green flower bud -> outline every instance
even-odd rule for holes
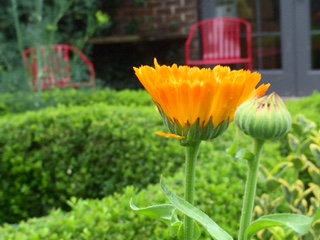
[[[235,122],[238,127],[246,134],[256,139],[265,140],[270,140],[277,139],[283,136],[290,130],[292,123],[291,117],[285,105],[281,99],[276,93],[273,93],[268,96],[265,96],[261,98],[255,98],[244,103],[238,108],[235,114]]]

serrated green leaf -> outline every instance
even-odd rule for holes
[[[173,215],[175,208],[173,205],[169,204],[167,204],[155,205],[143,208],[139,208],[133,204],[132,198],[130,201],[130,205],[131,209],[143,215],[160,220],[169,226],[171,226],[173,217]]]
[[[313,224],[320,221],[320,210],[319,208],[313,218],[312,224]]]
[[[179,230],[183,224],[183,222],[179,220],[177,214],[177,210],[173,205],[169,204],[165,204],[155,205],[144,208],[139,208],[133,204],[132,199],[130,201],[130,205],[131,209],[143,215],[159,220],[163,222],[168,226],[170,231],[170,235],[173,237],[177,235]]]
[[[271,171],[271,175],[276,178],[280,178],[287,168],[291,167],[292,165],[292,163],[288,162],[282,162],[284,163],[280,163],[275,166]]]
[[[318,185],[320,185],[320,170],[316,167],[313,165],[312,166],[314,167],[309,167],[308,170],[308,172],[312,179],[312,181]]]
[[[178,236],[178,240],[179,238],[179,231],[182,227],[183,229],[183,223],[182,221],[178,221],[174,222],[174,220],[169,228],[170,228],[170,235],[174,237],[174,236]]]
[[[308,147],[310,147],[311,152],[314,157],[315,157],[317,166],[320,167],[320,146],[319,146],[315,144],[312,144]]]
[[[273,191],[279,187],[281,183],[275,178],[270,178],[266,181],[266,185],[268,192],[272,192]]]
[[[296,133],[297,135],[301,135],[303,132],[303,127],[298,121],[297,123],[297,119],[295,119],[295,120],[292,124],[292,131]]]
[[[300,125],[302,131],[297,133],[299,133],[299,135],[300,135],[308,133],[313,130],[316,126],[315,122],[312,121],[308,119],[304,116],[302,115],[298,115],[295,120],[295,123],[298,125]]]
[[[288,136],[288,140],[289,146],[291,150],[291,151],[296,152],[298,152],[300,142],[298,138],[292,134],[289,133]]]
[[[184,214],[188,216],[196,221],[205,228],[208,233],[215,239],[220,240],[232,240],[232,237],[215,223],[210,217],[192,205],[176,195],[169,190],[165,185],[162,179],[161,181],[161,186],[165,194],[171,203],[180,211]]]
[[[309,183],[309,188],[313,190],[312,191],[316,201],[320,202],[320,189],[319,185],[318,185],[314,183]]]
[[[199,239],[200,235],[201,235],[201,231],[199,226],[196,221],[195,223],[194,221],[194,236],[193,236],[195,240]],[[179,228],[178,233],[177,235],[179,240],[183,240],[184,238],[184,224],[181,224]]]
[[[293,165],[293,166],[298,172],[301,171],[306,168],[307,159],[305,159],[307,158],[303,155],[299,156],[289,156],[289,160]]]
[[[244,160],[253,161],[255,158],[255,156],[250,150],[246,149],[242,149],[240,150],[236,153],[235,158],[237,160]]]
[[[272,178],[272,176],[268,168],[267,168],[263,165],[260,166],[259,176],[262,182],[266,182],[271,176]]]
[[[246,231],[245,235],[245,239],[247,240],[251,239],[253,235],[254,235],[261,230],[264,229],[272,227],[282,227],[286,226],[300,235],[303,235],[307,233],[310,229],[312,225],[313,221],[314,218],[302,215],[292,214],[271,214],[273,215],[269,215],[263,216],[257,220],[253,222],[252,223]]]
[[[300,153],[304,153],[308,151],[309,149],[310,144],[312,143],[312,139],[308,138],[304,140],[300,143],[299,150]]]
[[[273,238],[278,240],[283,239],[287,239],[286,236],[287,235],[285,231],[280,227],[276,227],[269,229],[270,232],[273,236]]]

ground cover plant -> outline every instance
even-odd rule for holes
[[[36,219],[31,219],[26,222],[15,225],[6,225],[0,228],[0,239],[104,239],[169,239],[169,234],[164,225],[157,223],[149,225],[150,220],[144,217],[139,216],[129,211],[124,212],[123,209],[128,209],[128,201],[136,191],[129,187],[123,194],[115,194],[100,200],[73,200],[69,202],[73,210],[67,213],[60,210],[55,210],[47,217]],[[199,207],[209,215],[219,220],[219,224],[235,237],[238,223],[232,220],[239,219],[245,174],[245,165],[242,163],[234,162],[232,159],[226,160],[225,146],[231,144],[235,129],[232,125],[219,142],[206,144],[201,147],[206,148],[205,154],[200,156],[201,162],[197,172],[199,178],[196,184],[199,190],[197,198],[206,199],[212,199],[207,202],[203,203]],[[270,169],[278,163],[282,161],[286,161],[286,157],[282,155],[279,146],[279,142],[274,144],[268,144],[264,152],[266,153],[262,159],[262,164]],[[157,202],[162,204],[165,200],[158,186],[149,185],[146,189],[141,191],[135,199],[135,203],[152,203]],[[287,105],[293,108],[291,112],[294,117],[299,112],[311,113],[318,110],[310,106],[306,111],[305,107],[299,109],[300,101],[289,101]],[[177,186],[173,188],[178,190],[181,185],[182,169],[176,171],[176,176],[169,180],[170,185]],[[241,136],[241,142],[244,146],[249,142],[247,136]],[[305,101],[313,102],[313,96],[300,100],[306,104]],[[229,205],[223,204],[229,201],[234,201],[231,209]],[[258,196],[263,196],[262,188],[258,189]],[[203,239],[210,239],[203,232]],[[264,186],[265,182],[260,182],[260,186]],[[211,161],[213,156],[216,161]],[[143,224],[145,222],[149,224]]]
[[[319,127],[312,121],[307,119],[301,115],[297,115],[293,123],[293,127],[287,136],[287,141],[281,142],[280,153],[285,156],[286,161],[278,162],[270,168],[262,166],[260,171],[261,179],[263,183],[264,193],[258,197],[255,212],[256,216],[262,215],[272,212],[281,212],[285,210],[304,215],[313,216],[320,207],[320,162]],[[300,239],[287,229],[279,228],[273,228],[259,232],[258,239],[268,239],[272,238],[279,239]],[[320,235],[320,221],[318,221],[303,239],[318,239]]]
[[[320,126],[320,120],[319,116],[320,112],[320,93],[316,90],[311,96],[305,97],[298,99],[288,99],[287,103],[287,107],[293,116],[300,114],[313,121],[319,126]]]
[[[150,225],[150,219],[146,217],[138,215],[129,210],[128,200],[136,194],[138,190],[128,186],[121,194],[116,193],[100,200],[85,200],[73,198],[68,201],[72,209],[69,213],[59,210],[53,210],[47,217],[30,219],[17,225],[5,224],[0,230],[0,239],[43,239],[54,240],[63,238],[67,240],[76,239],[117,239],[122,240],[129,239],[171,239],[168,230],[164,224],[157,222]],[[226,162],[227,153],[222,149],[216,149],[215,145],[211,143],[207,143],[202,146],[204,154],[200,155],[200,165],[197,171],[198,180],[195,185],[199,190],[195,201],[202,205],[198,206],[209,215],[219,220],[219,224],[226,229],[235,237],[238,227],[238,222],[233,220],[239,218],[241,206],[241,202],[245,179],[245,172],[246,168],[244,163],[235,162],[229,157]],[[134,201],[139,204],[163,203],[167,201],[158,186],[151,184],[136,195]],[[265,149],[265,157],[261,159],[263,165],[275,165],[280,161],[286,161],[276,150],[279,144],[273,144]],[[174,186],[177,191],[182,184],[183,169],[178,170],[173,178],[167,179],[169,184]],[[230,144],[233,133],[235,130],[233,125],[224,136],[225,144]],[[245,136],[241,136],[241,142],[245,145],[248,140]],[[258,189],[258,196],[263,196],[262,187]],[[204,232],[201,239],[211,239]],[[233,201],[232,208],[224,203]],[[205,202],[199,201],[203,199],[211,199]],[[211,161],[213,157],[216,161]],[[218,169],[220,174],[216,174]],[[261,186],[265,184],[260,183]]]
[[[0,229],[0,239],[14,239],[18,237],[22,239],[98,239],[169,239],[169,232],[162,223],[146,224],[151,220],[145,217],[137,215],[129,210],[128,203],[137,191],[131,187],[127,187],[122,194],[117,193],[101,200],[76,200],[75,198],[69,202],[72,206],[73,210],[68,213],[57,210],[52,211],[48,217],[32,219],[18,225],[6,225]],[[196,201],[201,203],[201,208],[219,218],[220,222],[229,230],[236,229],[238,225],[237,221],[230,225],[230,220],[239,216],[241,205],[241,193],[243,190],[245,166],[234,163],[230,158],[227,164],[220,165],[225,161],[226,153],[221,151],[210,151],[210,155],[201,155],[202,163],[196,175],[200,176],[197,186],[201,190],[197,196]],[[157,185],[150,185],[144,190],[140,191],[134,199],[137,204],[146,204],[154,202],[163,203],[166,201],[161,191]],[[183,174],[182,168],[176,171],[176,175],[168,180],[177,190],[182,184],[181,180]],[[231,209],[230,206],[224,206],[223,203],[231,199],[233,199],[234,204]],[[211,145],[203,146],[203,148],[207,148],[213,150]],[[202,199],[212,199],[208,202],[202,202]],[[212,174],[218,169],[220,174]],[[216,161],[211,161],[211,157],[215,157]],[[229,194],[224,190],[230,189]]]
[[[169,172],[173,173],[181,163],[181,155],[176,148],[177,144],[156,137],[153,132],[162,127],[162,121],[156,114],[156,110],[152,107],[142,107],[138,109],[124,106],[109,106],[105,104],[97,104],[88,106],[64,107],[52,108],[41,111],[22,114],[4,116],[0,118],[0,172],[3,182],[0,187],[0,216],[1,222],[16,222],[21,219],[44,215],[52,208],[60,208],[67,209],[66,200],[73,196],[84,198],[101,198],[127,185],[134,185],[140,188],[152,182],[157,182],[161,173]],[[159,154],[166,148],[169,154]],[[168,163],[167,158],[174,158]],[[150,141],[157,141],[151,145]],[[148,175],[143,174],[148,171]]]

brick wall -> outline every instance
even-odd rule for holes
[[[121,36],[126,35],[137,35],[158,38],[168,38],[176,36],[187,36],[191,27],[198,19],[197,0],[144,0],[142,4],[137,4],[132,0],[123,0],[122,4],[118,8],[113,18],[116,24],[112,34],[113,35]]]

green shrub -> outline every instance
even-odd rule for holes
[[[20,92],[12,94],[4,94],[0,95],[0,116],[3,115],[13,113],[21,113],[23,112],[37,110],[49,107],[55,107],[60,105],[69,106],[88,106],[97,103],[104,103],[109,105],[126,106],[136,107],[139,106],[151,106],[153,103],[148,94],[144,91],[123,90],[118,92],[114,90],[107,89],[92,91],[83,91],[71,89],[59,90],[58,89],[54,91],[47,91],[43,92],[39,95],[38,93]]]
[[[26,239],[31,240],[40,239],[53,240],[62,239],[66,240],[77,239],[95,239],[99,240],[108,239],[126,240],[135,239],[171,239],[167,227],[162,223],[135,213],[129,207],[130,198],[133,198],[133,203],[140,207],[146,206],[157,203],[166,203],[165,196],[162,192],[159,184],[148,186],[146,189],[142,190],[135,196],[136,191],[131,187],[126,188],[123,194],[116,194],[106,197],[101,200],[79,200],[71,199],[72,212],[64,213],[59,210],[52,211],[49,216],[37,219],[31,219],[16,225],[11,225],[5,224],[0,230],[0,239],[12,240],[15,239]],[[196,195],[195,204],[215,220],[221,226],[227,230],[231,235],[236,236],[240,214],[244,184],[244,177],[246,170],[244,164],[234,162],[226,156],[226,153],[221,151],[211,151],[214,144],[205,142],[201,148],[196,174],[197,178],[196,183]],[[183,172],[182,168],[172,177],[166,177],[166,182],[170,189],[182,197]],[[201,239],[212,239],[203,231]]]
[[[166,226],[151,219],[136,214],[129,209],[129,201],[136,191],[130,187],[122,194],[115,194],[100,200],[79,200],[72,204],[72,211],[66,213],[59,210],[52,211],[49,216],[37,219],[31,219],[16,225],[5,225],[0,230],[0,239],[26,239],[158,239],[170,239]],[[244,162],[237,163],[228,158],[225,153],[225,148],[229,146],[234,136],[235,127],[231,125],[228,131],[217,141],[202,143],[197,169],[196,190],[196,205],[210,216],[222,227],[235,237],[238,227],[238,220],[240,215],[246,170]],[[162,146],[154,147],[156,138],[160,141],[156,136],[148,145],[150,154],[161,159],[156,166],[161,163],[180,162],[183,157],[181,147],[173,140],[163,140],[168,145],[168,150]],[[134,198],[134,203],[141,207],[156,203],[165,203],[165,197],[158,184],[152,185],[141,191]],[[162,123],[153,108],[142,108],[134,110],[128,108],[124,108],[135,116],[140,114],[143,119],[149,118],[152,111],[154,120],[147,121],[144,123],[155,121],[159,124],[146,133],[147,125],[137,127],[144,133],[138,137],[149,139],[153,136],[153,132],[161,127]],[[278,150],[279,144],[267,143],[261,162],[266,166],[273,166],[283,159]],[[182,167],[172,178],[167,179],[167,185],[182,197],[183,171]],[[118,106],[114,108],[103,105],[94,108],[98,112],[93,120],[103,125],[101,121],[101,108],[119,110]],[[70,110],[81,113],[79,109],[84,110],[82,114],[90,118],[87,109],[78,107]],[[241,147],[246,146],[251,141],[245,136],[241,136]],[[141,180],[150,174],[153,170],[138,173]],[[170,176],[172,172],[163,172],[163,176]],[[206,234],[202,233],[202,239],[210,239]],[[95,177],[91,177],[83,181],[84,184]],[[37,113],[53,112],[52,109]],[[263,194],[262,190],[258,188],[258,195]],[[146,159],[145,152],[140,159]],[[174,148],[176,155],[171,153]],[[158,174],[155,180],[159,180]],[[103,170],[108,169],[101,166]],[[82,137],[85,142],[86,137]],[[133,169],[128,166],[128,170]],[[173,148],[169,148],[172,144]]]
[[[0,235],[5,239],[66,239],[146,239],[171,239],[166,226],[152,219],[135,214],[129,207],[130,198],[133,197],[134,203],[140,207],[166,202],[165,196],[162,192],[160,186],[156,185],[149,185],[146,189],[142,190],[134,197],[135,190],[130,187],[125,190],[123,194],[116,193],[101,200],[72,200],[72,211],[66,213],[59,210],[52,211],[48,217],[28,220],[17,225],[5,225],[0,231]],[[232,235],[236,237],[240,215],[246,172],[246,165],[242,162],[235,162],[227,156],[225,149],[231,142],[234,135],[234,125],[231,125],[229,130],[218,140],[210,142],[203,142],[200,151],[196,176],[196,205],[214,219],[218,224],[224,228]],[[170,173],[163,173],[169,188],[183,197],[183,168],[179,168],[172,178]],[[278,161],[274,145],[273,148],[266,148],[266,156],[261,161],[267,163]],[[167,148],[154,153],[162,159],[163,154],[167,156],[166,163],[171,162],[173,157],[166,155]],[[249,142],[248,138],[242,136],[243,145]],[[203,231],[201,239],[210,239]],[[175,146],[178,152],[183,151],[183,147]],[[146,173],[139,173],[141,178],[145,177]],[[178,143],[174,139],[167,142]],[[151,141],[151,145],[156,144]]]
[[[320,93],[315,91],[311,96],[300,98],[302,99],[296,100],[289,100],[286,104],[289,111],[292,115],[294,117],[296,117],[296,115],[301,114],[305,116],[306,118],[311,119],[319,126],[320,126],[320,120],[319,116],[320,112]]]
[[[13,116],[3,116],[0,120],[0,170],[4,182],[0,188],[0,217],[2,222],[16,222],[18,219],[44,215],[52,208],[68,209],[65,202],[72,196],[79,198],[101,198],[129,184],[139,188],[144,187],[147,183],[157,182],[161,173],[167,176],[176,171],[183,161],[183,153],[177,141],[160,138],[153,133],[163,129],[162,121],[154,107],[135,107],[142,105],[151,105],[151,100],[145,92],[122,91],[116,94],[101,92],[110,98],[103,100],[98,94],[82,93],[92,97],[92,99],[79,96],[78,92],[70,90],[64,98],[63,92],[57,92],[57,105],[74,106],[81,104],[88,107],[63,107]],[[202,209],[214,218],[220,225],[228,230],[234,235],[239,221],[233,221],[240,216],[241,201],[246,170],[244,164],[237,164],[227,161],[223,152],[231,143],[234,136],[234,124],[217,142],[205,144],[204,156],[199,159],[208,159],[206,165],[200,166],[197,190],[197,196],[202,199],[198,203]],[[132,214],[127,218],[120,213],[124,206],[115,209],[115,205],[122,200],[127,203],[130,195],[117,195],[113,197],[107,197],[113,204],[106,220],[100,215],[94,216],[96,209],[92,210],[92,218],[100,224],[100,218],[106,221],[100,225],[115,234],[113,239],[165,239],[161,225],[149,219],[144,223],[145,219]],[[52,239],[86,239],[78,232],[84,230],[86,214],[71,212],[65,214],[57,209],[47,218],[30,220],[25,224],[5,226],[6,231],[22,231],[21,236],[30,230],[35,232],[24,239],[38,239],[30,236],[38,236],[43,231],[52,234]],[[146,202],[139,201],[135,202],[138,206],[151,204],[158,201],[165,201],[159,186],[151,186],[139,194],[145,198]],[[277,150],[279,145],[267,143],[261,163],[271,167],[283,158]],[[82,200],[83,206],[99,205],[99,200]],[[182,173],[179,172],[172,181],[178,186],[182,185]],[[133,229],[133,233],[122,231],[122,222],[126,229]],[[251,141],[242,135],[243,146]],[[119,221],[119,229],[113,229],[114,221]],[[159,237],[148,238],[152,232],[157,233]],[[132,218],[137,219],[136,225],[131,223]],[[101,101],[107,104],[93,104]],[[112,210],[120,212],[112,215]],[[118,106],[106,106],[114,103]],[[68,229],[72,225],[76,230]],[[135,236],[146,236],[141,238],[135,238]],[[262,193],[258,187],[258,195]],[[136,235],[141,230],[142,235]],[[93,227],[90,231],[96,231]]]
[[[51,240],[62,239],[66,240],[77,239],[115,239],[119,240],[152,239],[171,239],[167,227],[162,223],[135,213],[128,207],[131,197],[135,205],[142,207],[166,202],[165,196],[162,192],[159,183],[148,187],[138,192],[131,187],[127,187],[122,195],[117,193],[99,200],[75,200],[73,197],[69,203],[72,207],[72,211],[65,213],[60,210],[54,210],[45,218],[33,219],[14,225],[5,224],[0,230],[0,239],[26,239],[30,240],[37,239],[46,239]],[[235,162],[227,156],[221,145],[221,142],[229,143],[234,130],[234,125],[217,141],[202,143],[196,173],[196,194],[195,205],[205,212],[236,239],[238,229],[246,171],[246,165],[242,162]],[[178,194],[183,197],[183,167],[172,177],[164,173],[168,187]],[[280,156],[279,152],[275,151],[277,145],[270,144],[273,148],[267,147],[262,159],[263,163],[275,163],[274,156]],[[201,239],[207,240],[212,239],[203,231]],[[247,139],[243,139],[247,144]]]
[[[101,198],[129,184],[141,188],[152,182],[158,181],[161,173],[166,174],[174,172],[183,163],[183,154],[177,141],[169,141],[154,134],[155,131],[164,130],[162,120],[154,107],[143,107],[137,108],[113,106],[108,106],[104,104],[98,104],[87,107],[66,107],[52,108],[37,112],[29,112],[25,114],[0,117],[0,172],[2,183],[0,187],[0,216],[1,222],[13,222],[30,217],[45,215],[49,209],[60,207],[66,209],[66,200],[73,196],[81,198]]]
[[[281,142],[281,152],[286,154],[285,160],[273,165],[274,167],[267,169],[262,164],[260,174],[264,188],[265,193],[258,197],[258,203],[255,209],[255,213],[256,217],[276,212],[289,212],[313,216],[320,206],[320,132],[314,122],[305,118],[304,116],[299,115],[294,119],[292,129],[287,135],[286,142]],[[258,239],[272,239],[276,236],[280,239],[299,239],[292,232],[282,228],[273,228],[260,231]],[[317,236],[320,236],[320,222],[314,224],[313,229],[302,239],[317,239]]]

